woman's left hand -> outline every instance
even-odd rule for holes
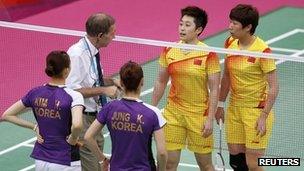
[[[260,135],[261,137],[265,135],[266,133],[266,119],[267,117],[263,114],[265,113],[261,113],[261,114],[257,121],[256,125],[257,135]]]
[[[40,134],[39,131],[39,126],[37,126],[35,130],[36,135],[38,143],[41,144],[45,141],[44,140]]]
[[[78,138],[75,138],[70,135],[69,135],[67,139],[67,142],[71,145],[76,145],[78,141]]]
[[[202,135],[205,139],[206,138],[212,134],[213,130],[213,123],[212,119],[210,119],[208,118],[203,126],[202,131]]]

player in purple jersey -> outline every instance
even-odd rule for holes
[[[78,137],[82,128],[82,123],[83,99],[82,95],[78,92],[72,90],[65,87],[65,80],[69,73],[70,69],[70,60],[68,54],[63,51],[53,51],[46,57],[46,67],[45,72],[50,78],[49,83],[32,89],[20,100],[8,108],[3,115],[3,119],[7,121],[23,127],[32,129],[36,132],[38,141],[35,144],[31,157],[35,159],[35,164],[36,170],[43,171],[52,171],[63,170],[68,171],[81,170],[80,164],[79,149],[77,143]],[[27,107],[31,108],[34,114],[37,124],[25,120],[17,116]]]
[[[149,142],[153,134],[155,138],[157,150],[158,170],[163,171],[166,167],[167,153],[166,153],[163,127],[166,122],[159,109],[155,107],[142,102],[139,98],[143,82],[143,72],[141,66],[133,62],[127,62],[120,70],[120,74],[121,84],[125,91],[124,97],[120,100],[116,100],[109,103],[102,108],[97,117],[97,118],[89,128],[85,135],[86,142],[93,153],[100,161],[100,162],[105,170],[110,162],[110,170],[113,171],[130,170],[134,171],[138,170],[145,171],[149,171],[153,169],[149,160]],[[99,149],[94,138],[96,134],[100,132],[104,125],[107,125],[108,130],[109,130],[112,143],[112,155],[109,163],[107,159]]]

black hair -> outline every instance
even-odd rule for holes
[[[181,18],[186,15],[194,18],[194,22],[196,26],[196,29],[200,27],[202,27],[202,31],[204,30],[208,22],[208,16],[206,12],[202,9],[198,7],[194,6],[189,6],[182,9],[181,10]],[[202,32],[198,34],[199,36]]]
[[[53,51],[49,53],[46,58],[46,64],[45,73],[50,77],[58,77],[58,78],[63,76],[63,70],[70,67],[70,59],[68,54],[64,51]]]
[[[122,83],[126,89],[126,91],[136,91],[138,88],[141,81],[143,77],[143,71],[140,65],[134,62],[130,61],[126,63],[121,67],[119,74],[120,74],[120,78],[122,82]]]
[[[241,23],[243,27],[245,27],[251,24],[252,26],[250,32],[250,33],[252,36],[255,32],[256,28],[258,24],[259,18],[259,13],[257,9],[257,8],[247,4],[238,4],[237,6],[233,8],[230,12],[229,18],[232,20],[235,20]]]

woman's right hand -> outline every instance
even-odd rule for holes
[[[35,132],[37,139],[37,141],[40,145],[41,144],[45,141],[44,140],[40,134],[39,131],[39,127],[37,124],[37,127],[35,128]]]
[[[109,170],[110,160],[108,158],[104,158],[106,159],[102,162],[104,163],[101,163],[101,171],[108,171]]]
[[[109,87],[105,87],[105,91],[104,94],[108,97],[112,99],[116,99],[116,98],[118,94],[117,91],[118,93],[118,88],[115,86],[107,86]]]
[[[218,125],[221,118],[222,122],[223,124],[224,122],[225,116],[224,115],[225,111],[224,113],[224,108],[222,107],[218,107],[216,113],[215,114],[215,118]]]
[[[67,139],[67,142],[71,145],[76,145],[78,141],[78,138],[75,138],[70,135],[69,135]]]

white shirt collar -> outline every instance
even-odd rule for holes
[[[89,45],[89,47],[90,52],[91,50],[92,56],[95,56],[99,51],[90,41],[87,36],[83,37],[85,38],[85,42],[86,40],[88,47]]]
[[[143,102],[143,101],[137,98],[129,97],[124,96],[123,98],[122,96],[122,99],[134,101],[139,102]]]
[[[65,88],[67,86],[65,85],[58,85],[60,84],[56,85],[58,84],[54,85],[56,84],[45,83],[44,86],[50,86],[54,87]]]

